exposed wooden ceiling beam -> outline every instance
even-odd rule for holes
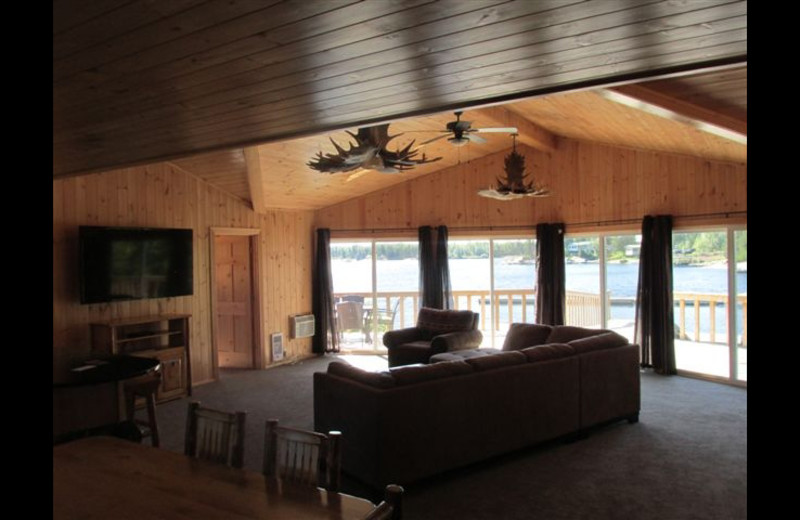
[[[702,130],[742,144],[747,144],[747,122],[662,93],[646,86],[631,84],[599,91],[606,98],[659,116],[690,124]]]
[[[245,147],[244,151],[251,202],[255,213],[265,213],[266,208],[265,199],[264,177],[260,159],[260,154],[257,147]]]
[[[519,114],[502,106],[490,106],[474,111],[480,114],[482,121],[482,126],[517,127],[519,136],[517,140],[526,145],[545,152],[553,152],[557,147],[557,136],[539,126],[532,123]]]

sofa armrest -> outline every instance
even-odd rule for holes
[[[438,335],[433,338],[431,342],[431,349],[434,354],[445,352],[449,352],[470,349],[475,349],[479,347],[483,338],[481,331],[477,330],[471,330],[469,331],[459,331]]]
[[[411,327],[409,328],[399,329],[388,331],[383,334],[383,344],[388,348],[398,346],[407,343],[420,340],[425,339],[423,330],[416,327]]]

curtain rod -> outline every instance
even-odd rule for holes
[[[454,227],[447,226],[449,231],[505,231],[528,230],[535,229],[536,225],[486,226],[478,227],[474,226]],[[747,216],[747,211],[735,211],[733,212],[725,212],[687,215],[671,215],[675,219],[689,219],[694,220],[698,219],[719,218],[730,218],[738,216]],[[636,219],[627,219],[581,222],[570,222],[564,223],[565,227],[572,226],[603,226],[627,224],[638,224],[642,222],[642,218]],[[331,228],[331,233],[391,233],[406,232],[415,230],[417,228],[397,228],[365,229],[335,229]]]

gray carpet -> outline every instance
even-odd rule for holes
[[[617,423],[593,431],[587,438],[571,443],[557,441],[510,454],[405,487],[404,517],[410,519],[665,519],[745,519],[747,506],[747,389],[692,379],[642,373],[642,408],[639,424]],[[275,417],[284,425],[312,429],[312,372],[325,370],[333,355],[262,371],[224,371],[219,382],[195,387],[193,398],[208,406],[248,412],[246,468],[260,472],[265,419]],[[158,416],[164,449],[182,451],[188,398],[159,405]],[[371,491],[344,477],[342,491],[376,500]]]

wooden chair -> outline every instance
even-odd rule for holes
[[[143,438],[149,436],[153,447],[160,447],[159,430],[156,415],[156,395],[161,383],[161,373],[159,369],[151,374],[126,381],[123,384],[126,408],[126,415],[127,421],[136,425],[139,429]],[[140,397],[144,399],[149,421],[144,421],[135,418],[136,397]]]
[[[365,517],[365,520],[401,520],[402,516],[402,497],[404,490],[401,486],[395,485],[388,485],[385,489],[385,498],[370,514]]]
[[[338,492],[341,472],[340,432],[332,431],[327,435],[316,432],[279,426],[278,421],[273,419],[266,422],[264,453],[263,475],[323,488],[334,492]]]
[[[227,412],[201,407],[199,402],[190,402],[188,408],[184,453],[188,456],[203,459],[237,468],[243,468],[244,454],[245,424],[246,412]]]

